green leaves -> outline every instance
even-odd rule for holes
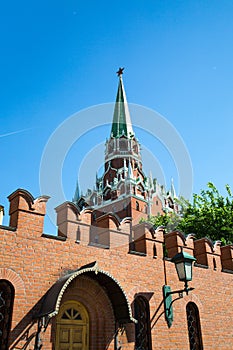
[[[149,221],[156,227],[163,225],[169,231],[176,229],[186,233],[184,234],[194,233],[197,238],[207,237],[214,241],[217,240],[221,240],[223,244],[233,244],[233,199],[232,192],[229,185],[225,186],[227,195],[226,197],[222,196],[212,182],[208,182],[206,190],[202,190],[199,194],[193,194],[193,198],[192,203],[182,199],[178,201],[181,211],[179,214],[169,213],[150,218]]]

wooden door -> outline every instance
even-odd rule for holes
[[[57,317],[56,342],[56,350],[89,350],[89,319],[88,314],[85,308],[82,304],[75,301],[70,301],[63,304],[60,309],[59,313]]]

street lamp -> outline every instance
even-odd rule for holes
[[[163,286],[164,307],[165,309],[165,317],[169,328],[171,327],[173,320],[173,310],[172,305],[176,298],[173,302],[172,299],[172,294],[179,294],[179,298],[183,298],[183,292],[186,292],[187,296],[189,292],[195,288],[189,288],[188,286],[188,282],[192,280],[192,270],[193,262],[197,260],[196,259],[188,253],[181,251],[181,252],[175,255],[171,260],[175,265],[179,280],[185,283],[184,289],[180,290],[172,291],[171,290],[170,286],[166,285]]]

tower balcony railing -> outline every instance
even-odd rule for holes
[[[125,156],[127,155],[132,156],[132,155],[140,159],[141,159],[141,155],[136,152],[132,150],[115,150],[111,152],[106,152],[106,159],[112,158],[111,157],[116,155],[119,156]]]

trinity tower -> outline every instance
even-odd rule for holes
[[[96,182],[94,190],[88,190],[85,196],[79,196],[78,184],[73,201],[81,210],[88,207],[92,209],[93,216],[93,220],[98,221],[101,228],[101,217],[109,214],[114,215],[119,222],[127,218],[131,220],[134,225],[138,223],[141,218],[146,218],[150,215],[155,215],[162,214],[166,211],[177,211],[178,209],[174,201],[176,195],[173,183],[171,185],[171,189],[167,191],[150,175],[149,177],[144,173],[139,142],[136,137],[133,129],[122,76],[124,68],[120,68],[118,72],[119,81],[110,135],[106,142],[105,149],[104,174],[100,177],[96,176]]]

